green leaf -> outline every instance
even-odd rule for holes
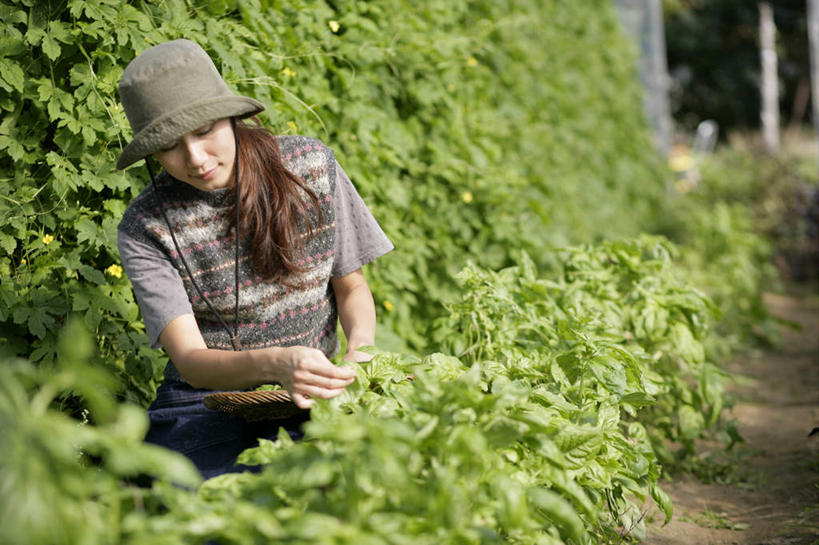
[[[46,17],[42,6],[36,6],[29,11],[28,27],[25,37],[30,45],[35,46],[39,44],[42,39],[46,34]]]
[[[31,311],[30,307],[23,304],[18,304],[14,310],[12,315],[14,323],[21,324],[25,323],[29,316]]]
[[[724,393],[725,387],[723,378],[724,372],[720,370],[713,364],[707,363],[703,367],[699,385],[700,394],[704,402],[710,405],[707,426],[712,426],[716,424],[721,414],[724,402]]]
[[[16,63],[6,58],[0,58],[0,85],[8,91],[17,90],[18,92],[22,92],[24,88],[24,73],[21,67]]]
[[[17,246],[17,242],[15,238],[8,235],[4,233],[0,233],[0,247],[8,254],[13,253]]]
[[[617,428],[620,421],[620,411],[618,405],[608,402],[610,403],[603,403],[598,407],[597,416],[597,425],[601,428],[612,430]]]
[[[53,61],[57,60],[60,56],[62,51],[60,46],[55,38],[52,34],[45,34],[43,38],[42,45],[43,52]]]
[[[704,428],[705,420],[702,414],[690,405],[682,405],[678,412],[678,418],[680,433],[684,439],[692,440],[698,437]]]
[[[88,242],[94,247],[99,247],[100,243],[98,238],[99,230],[98,225],[89,218],[87,217],[82,217],[75,225],[77,232],[77,239],[78,243]]]
[[[27,24],[27,17],[25,11],[21,10],[16,10],[10,15],[8,17],[5,21],[8,25],[15,24]]]
[[[56,193],[63,193],[66,188],[76,189],[77,185],[77,171],[72,162],[62,155],[52,151],[46,155],[46,161],[52,167],[51,172],[53,176]]]
[[[74,38],[70,29],[65,22],[52,20],[48,23],[48,36],[67,44],[74,42]]]
[[[53,327],[55,323],[53,318],[51,317],[46,309],[37,307],[29,309],[27,324],[30,331],[35,335],[41,339],[45,337],[47,333],[47,330]]]
[[[655,483],[650,486],[650,495],[657,505],[665,515],[664,525],[668,524],[671,520],[673,515],[673,504],[669,496],[662,489],[658,484]]]
[[[554,441],[563,452],[566,453],[581,449],[585,450],[594,449],[598,446],[602,440],[601,432],[599,428],[591,427],[584,427],[568,424],[562,426],[558,434],[554,437]]]
[[[33,345],[36,348],[27,356],[31,361],[43,363],[50,363],[54,361],[56,357],[56,344],[53,338],[48,338],[44,339],[37,339]]]
[[[89,147],[95,143],[96,139],[96,132],[92,126],[86,123],[85,122],[82,126],[81,132],[85,145]],[[99,184],[100,189],[103,187]]]
[[[97,285],[102,285],[107,284],[103,273],[96,269],[87,265],[81,265],[77,270],[83,277]]]
[[[672,326],[670,336],[678,356],[688,363],[700,363],[704,361],[705,357],[704,346],[697,340],[696,340],[688,326],[683,323],[677,323]]]
[[[558,526],[566,536],[570,539],[580,542],[584,539],[585,531],[583,523],[571,504],[553,491],[539,487],[527,489],[527,496],[530,502],[546,517]]]
[[[0,135],[0,149],[6,149],[8,154],[13,160],[18,161],[22,160],[25,155],[25,149],[18,138],[11,138],[4,135]]]
[[[96,331],[100,324],[102,320],[102,316],[97,308],[93,306],[89,306],[84,314],[85,322],[89,329]]]
[[[626,373],[621,363],[616,359],[607,355],[595,357],[589,364],[588,368],[605,387],[612,392],[621,395],[625,393],[627,385]]]

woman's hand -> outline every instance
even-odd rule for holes
[[[313,404],[311,397],[327,399],[339,395],[356,378],[355,370],[350,367],[337,367],[319,350],[302,346],[286,347],[274,347],[234,352],[207,348],[193,316],[189,314],[180,316],[169,323],[160,335],[160,340],[180,373],[188,383],[197,388],[223,390],[252,388],[262,384],[277,382],[289,392],[298,408],[307,409]]]
[[[354,381],[356,374],[352,367],[338,367],[328,360],[324,353],[319,350],[302,346],[294,346],[276,350],[276,356],[280,361],[279,369],[280,375],[277,381],[290,393],[294,402],[299,408],[306,409],[313,405],[313,398],[330,399],[341,394],[345,388]]]

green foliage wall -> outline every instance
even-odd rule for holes
[[[148,346],[128,282],[118,265],[115,228],[126,205],[147,182],[143,167],[117,173],[112,164],[131,133],[115,89],[126,63],[153,44],[180,37],[193,38],[210,52],[236,91],[256,97],[269,106],[262,121],[275,132],[317,136],[336,149],[338,158],[398,249],[367,269],[385,331],[399,331],[405,343],[419,351],[427,347],[425,325],[442,312],[441,301],[456,292],[454,276],[468,258],[491,269],[510,264],[525,249],[539,266],[548,266],[547,247],[639,232],[649,226],[662,194],[662,173],[643,120],[631,54],[607,0],[582,2],[461,0],[295,1],[253,0],[220,2],[79,0],[51,4],[29,0],[0,0],[0,164],[4,173],[0,197],[0,355],[21,355],[48,365],[54,358],[56,332],[69,313],[80,313],[97,338],[99,358],[119,373],[129,399],[147,402],[164,361]]]

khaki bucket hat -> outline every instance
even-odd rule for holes
[[[116,163],[116,169],[122,169],[172,143],[185,134],[218,119],[229,117],[245,118],[256,114],[266,109],[263,104],[251,98],[235,95],[228,87],[211,59],[199,45],[189,40],[180,39],[156,45],[137,56],[127,66],[119,83],[120,98],[133,131],[133,140],[123,149]]]

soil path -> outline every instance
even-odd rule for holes
[[[662,484],[674,502],[675,517],[668,525],[661,527],[661,519],[650,524],[645,544],[657,545],[819,545],[819,433],[808,436],[813,428],[819,426],[819,297],[812,295],[766,295],[766,303],[773,314],[800,324],[801,330],[782,328],[783,343],[779,349],[741,358],[730,365],[731,371],[747,378],[733,388],[739,398],[733,412],[746,443],[735,461],[728,484],[703,484],[693,476],[680,476]]]

